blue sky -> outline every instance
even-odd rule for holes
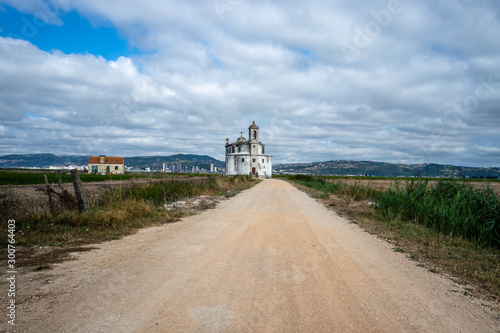
[[[122,56],[131,56],[142,53],[137,49],[130,45],[125,37],[121,37],[118,31],[111,22],[102,22],[92,25],[88,18],[83,17],[75,11],[62,13],[58,16],[61,21],[61,24],[51,24],[41,20],[31,13],[23,13],[10,6],[4,6],[4,10],[0,11],[0,20],[2,29],[0,36],[18,38],[29,41],[35,45],[40,49],[47,52],[54,50],[58,50],[67,54],[75,53],[82,54],[91,54],[104,57],[109,60],[115,60]]]
[[[0,154],[48,152],[58,154],[101,154],[125,156],[185,153],[204,154],[223,160],[225,138],[236,139],[255,120],[261,129],[261,139],[276,162],[303,162],[345,159],[408,163],[437,163],[476,166],[500,166],[500,3],[495,1],[447,0],[439,1],[381,0],[326,3],[320,0],[271,2],[263,0],[170,1],[26,0],[0,0]]]

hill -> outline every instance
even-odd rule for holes
[[[277,174],[296,173],[304,173],[318,175],[337,175],[341,176],[356,175],[363,175],[379,177],[395,177],[399,176],[406,177],[445,177],[468,178],[500,178],[500,168],[472,167],[434,164],[430,163],[409,165],[367,161],[351,161],[339,160],[333,161],[303,163],[281,164],[273,165],[273,173]],[[225,168],[225,163],[207,155],[183,154],[176,154],[168,156],[147,156],[125,157],[125,166],[134,169],[140,169],[161,170],[164,162],[170,167],[181,165],[185,171],[194,168],[209,170],[211,164],[220,169]],[[66,167],[87,165],[90,155],[65,155],[59,156],[52,154],[13,154],[0,156],[0,168],[48,168],[52,166]]]
[[[13,154],[9,155],[0,156],[0,168],[47,168],[51,166],[83,165],[88,163],[89,156],[77,155],[69,155],[59,156],[52,154]]]
[[[210,164],[214,164],[215,167],[221,168],[225,167],[225,163],[206,155],[180,154],[168,156],[149,156],[129,157],[125,157],[125,163],[127,167],[131,167],[137,169],[151,168],[151,170],[161,170],[163,163],[167,163],[169,165],[176,164],[180,164],[184,167],[198,167],[202,169],[210,170]]]
[[[188,167],[188,168],[197,167],[208,170],[210,169],[210,164],[214,164],[214,167],[223,168],[225,163],[206,155],[182,154],[167,156],[149,156],[125,157],[125,165],[134,169],[142,169],[149,168],[152,170],[160,170],[165,162],[170,166],[174,164],[178,165],[181,164],[183,168]],[[65,155],[59,156],[52,154],[13,154],[9,155],[0,156],[0,168],[48,168],[51,166],[67,167],[73,165],[78,166],[87,165],[90,155]]]
[[[443,177],[466,178],[500,178],[500,168],[471,167],[435,164],[430,163],[409,165],[367,161],[340,161],[313,162],[306,163],[280,164],[273,166],[273,172],[277,174],[282,173],[304,173],[316,175],[339,175],[343,176],[350,175],[361,175],[381,177]]]

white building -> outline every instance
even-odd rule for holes
[[[229,144],[229,138],[226,139],[226,160],[226,175],[249,175],[255,178],[268,178],[272,176],[272,155],[265,155],[265,145],[259,141],[259,127],[253,122],[249,129],[249,140],[246,140],[243,136],[243,131],[236,142]]]

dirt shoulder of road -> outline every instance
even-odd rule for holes
[[[349,197],[331,194],[326,198],[317,191],[305,186],[291,182],[291,184],[303,191],[326,207],[353,223],[358,225],[368,233],[372,234],[389,243],[393,247],[394,251],[402,253],[417,264],[433,273],[442,274],[463,286],[463,293],[475,298],[488,301],[491,307],[500,314],[500,251],[491,249],[484,249],[478,248],[466,240],[457,238],[455,241],[450,237],[435,232],[421,225],[399,221],[387,221],[376,213],[376,203],[370,200],[356,201]],[[373,187],[380,190],[388,189],[391,185],[391,181],[385,180],[352,180],[346,180],[347,184]],[[500,183],[492,183],[488,185],[482,182],[476,182],[471,185],[479,187],[491,186],[491,184],[500,185]],[[495,189],[500,191],[498,185]]]

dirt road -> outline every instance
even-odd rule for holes
[[[24,274],[18,282],[18,321],[17,332],[313,332],[495,332],[500,329],[499,322],[479,300],[463,295],[459,286],[405,258],[403,254],[394,252],[389,245],[346,221],[287,183],[279,180],[266,180],[255,187],[219,204],[217,208],[184,219],[177,223],[143,230],[136,235],[99,245],[101,249],[76,255],[78,260],[63,263],[49,271]],[[6,294],[2,285],[2,297]]]

